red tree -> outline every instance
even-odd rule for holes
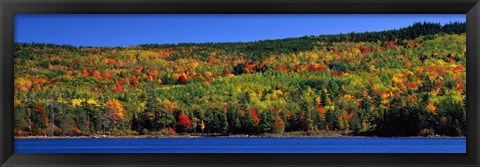
[[[188,116],[186,115],[181,115],[179,116],[180,122],[176,123],[179,125],[182,125],[186,127],[186,129],[190,129],[191,122]]]
[[[360,46],[359,49],[362,53],[368,52],[372,52],[371,51],[370,47],[366,46]]]
[[[70,66],[69,69],[72,73],[73,72],[75,71],[75,68],[72,66]]]
[[[137,83],[138,83],[138,80],[136,78],[132,78],[130,81],[131,87],[136,87]]]
[[[462,91],[465,90],[465,85],[462,83],[458,83],[457,88],[457,89]]]
[[[442,87],[443,83],[442,85],[442,82],[438,82],[436,83],[437,87]]]
[[[275,125],[277,129],[281,129],[284,125],[283,119],[277,114],[275,117],[276,119]]]
[[[255,126],[258,126],[260,121],[259,117],[255,109],[253,108],[251,108],[250,111],[251,116],[255,124]]]
[[[111,90],[115,93],[121,92],[122,90],[122,86],[120,85],[122,85],[117,79],[116,82],[116,89]]]
[[[413,82],[408,82],[407,84],[409,88],[412,88],[410,89],[416,90],[418,87],[418,85]]]
[[[187,80],[185,76],[183,75],[182,75],[178,77],[177,82],[180,84],[186,84]]]
[[[83,76],[88,77],[90,76],[90,74],[85,68],[82,74]]]
[[[317,112],[323,114],[325,114],[326,113],[326,109],[325,108],[320,106],[320,107],[317,108]]]
[[[111,74],[110,72],[106,71],[104,71],[104,78],[109,79],[110,79],[112,75]]]
[[[37,107],[39,115],[40,113],[44,118],[45,125],[46,123],[48,126],[49,122],[49,121],[46,115],[46,113],[44,109],[43,110],[43,106],[42,104],[38,104]]]

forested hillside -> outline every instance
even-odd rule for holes
[[[32,43],[15,43],[15,135],[92,135],[97,134],[130,135],[217,134],[262,134],[266,133],[303,132],[307,134],[319,134],[327,132],[335,132],[347,135],[403,136],[435,135],[466,136],[465,86],[466,82],[466,46],[465,23],[453,23],[445,25],[430,23],[416,23],[409,27],[387,31],[314,36],[241,43],[186,43],[174,45],[166,44],[150,44],[120,47],[79,47]]]

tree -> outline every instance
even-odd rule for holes
[[[179,118],[179,123],[178,121],[177,125],[181,126],[183,132],[187,132],[190,128],[192,123],[191,122],[188,116],[186,115],[180,115]]]
[[[285,124],[284,123],[283,118],[279,117],[281,116],[277,114],[275,117],[275,127],[274,132],[277,133],[283,133],[285,128]]]
[[[179,84],[182,84],[183,85],[187,83],[187,79],[186,79],[185,75],[180,75],[177,80],[178,85]]]
[[[269,110],[268,110],[261,112],[261,113],[259,125],[262,133],[269,132],[273,132],[275,127],[276,120],[271,111]]]
[[[127,130],[125,128],[124,121],[124,117],[125,117],[123,108],[119,100],[115,99],[113,99],[107,102],[107,107],[108,115],[110,116],[113,123],[116,124],[119,122],[117,121],[121,121],[122,123],[123,130]]]
[[[200,126],[200,127],[202,131],[202,133],[204,133],[205,125],[204,121],[202,119]]]
[[[240,133],[241,126],[240,121],[238,110],[237,108],[228,107],[227,112],[227,116],[226,120],[228,121],[229,132],[232,133],[237,134],[235,133]]]

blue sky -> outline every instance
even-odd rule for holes
[[[310,35],[333,34],[354,32],[377,31],[396,29],[410,25],[416,22],[433,22],[443,24],[456,21],[465,22],[466,18],[465,14],[445,15],[424,14],[420,15],[330,15],[321,14],[309,15],[292,14],[286,15],[229,15],[225,14],[221,15],[168,15],[162,14],[150,15],[138,14],[120,15],[64,14],[22,14],[15,16],[15,42],[38,42],[79,46],[122,46],[152,43],[177,43],[192,42],[196,43],[209,42],[243,42],[270,39],[277,39]]]

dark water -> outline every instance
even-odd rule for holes
[[[15,139],[15,153],[466,153],[466,139],[464,138],[152,138],[148,139]]]

